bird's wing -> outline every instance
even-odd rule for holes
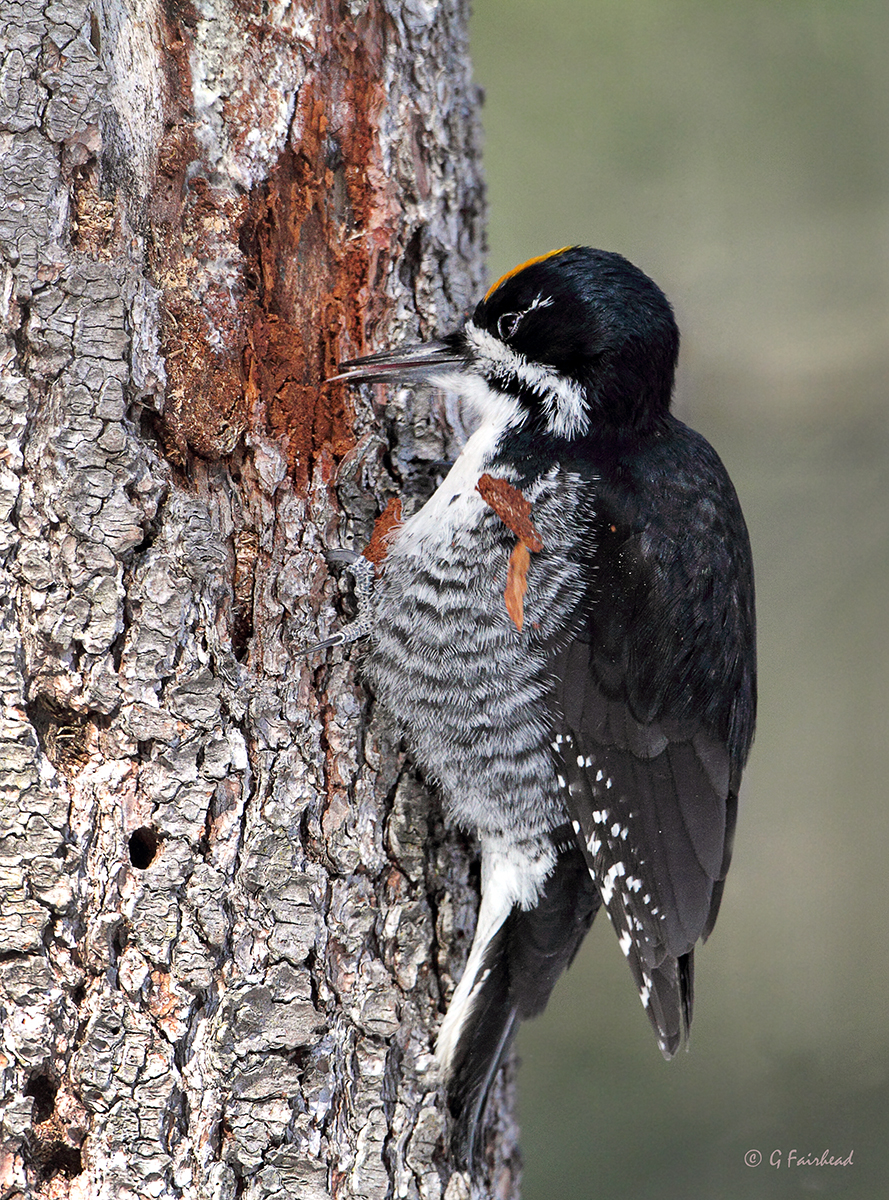
[[[621,699],[609,699],[597,685],[589,659],[590,644],[576,642],[565,658],[565,719],[555,741],[566,804],[581,849],[600,892],[665,1056],[673,1056],[690,1024],[692,1000],[692,952],[697,941],[708,933],[716,916],[729,857],[736,805],[728,786],[728,756],[725,748],[691,723],[637,722]]]
[[[593,579],[576,637],[553,660],[557,686],[554,750],[565,803],[580,847],[604,902],[665,1056],[676,1053],[691,1020],[693,948],[714,926],[730,857],[740,768],[752,733],[752,714],[741,751],[731,746],[732,715],[739,705],[752,713],[752,587],[745,530],[736,540],[742,563],[725,560],[732,541],[720,526],[693,509],[691,521],[640,523],[639,514],[611,508],[605,495],[596,527]]]

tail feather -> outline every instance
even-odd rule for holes
[[[512,918],[512,913],[489,945],[474,1006],[455,1051],[448,1087],[448,1102],[454,1121],[452,1132],[452,1150],[457,1163],[475,1175],[478,1167],[478,1137],[485,1105],[497,1071],[508,1051],[518,1026],[518,1009],[510,999],[509,972],[505,967],[509,937],[508,928]]]
[[[547,855],[547,872],[537,884],[537,895],[515,902],[502,870],[483,870],[483,895],[478,927],[467,968],[452,1001],[439,1040],[438,1055],[448,1079],[449,1104],[455,1120],[451,1143],[456,1160],[473,1174],[477,1173],[480,1129],[486,1103],[496,1072],[509,1048],[520,1021],[542,1012],[559,977],[572,961],[601,901],[583,858],[574,843],[569,826],[566,837],[553,836],[556,853]],[[557,855],[556,870],[551,869]]]
[[[658,1040],[658,1044],[665,1059],[671,1059],[682,1045],[687,1044],[692,1019],[693,999],[694,953],[691,951],[677,958],[667,955],[659,965],[643,975],[635,960],[630,959],[630,965],[640,991],[640,996]]]

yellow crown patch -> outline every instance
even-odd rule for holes
[[[491,296],[504,282],[518,274],[526,268],[562,253],[572,247],[564,246],[539,256],[534,257],[518,265],[498,278],[485,294],[484,299],[486,302]]]

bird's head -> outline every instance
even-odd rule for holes
[[[669,408],[680,338],[671,307],[661,290],[642,272],[618,254],[578,246],[564,248],[525,263],[497,280],[459,331],[438,341],[405,347],[342,364],[339,379],[423,379],[465,393],[484,418],[487,410],[509,415],[508,423],[540,436],[571,440],[603,432],[643,431],[657,425]]]

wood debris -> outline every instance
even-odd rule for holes
[[[507,611],[517,628],[521,633],[524,618],[523,603],[527,587],[527,574],[530,563],[530,552],[540,552],[544,547],[543,541],[530,517],[532,505],[519,490],[505,480],[493,477],[485,472],[479,479],[477,488],[483,499],[517,537],[517,542],[510,556],[504,598]]]

